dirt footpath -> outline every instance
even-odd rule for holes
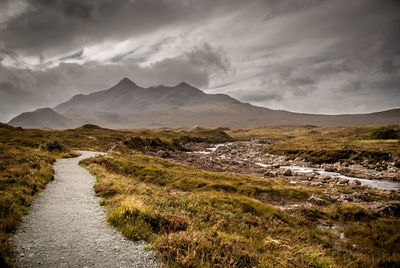
[[[117,231],[107,225],[105,221],[106,214],[98,203],[99,198],[94,196],[93,185],[96,179],[77,163],[82,159],[94,156],[96,153],[82,151],[79,158],[66,159],[58,160],[54,165],[56,179],[47,185],[46,189],[34,202],[31,209],[13,238],[17,252],[17,267],[160,267],[153,251],[146,251],[144,242],[133,242],[126,239]]]

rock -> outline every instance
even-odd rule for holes
[[[170,157],[170,155],[168,151],[166,151],[160,150],[156,152],[156,156],[162,158],[166,158]]]
[[[276,177],[277,175],[277,173],[272,171],[269,171],[264,173],[264,177]]]
[[[341,173],[346,173],[350,172],[350,169],[348,168],[342,168],[338,171]]]
[[[331,180],[331,178],[326,176],[321,178],[321,177],[318,178],[325,182],[327,182]]]
[[[282,174],[285,176],[292,176],[292,171],[289,169],[285,170],[286,171]]]
[[[328,202],[324,200],[315,196],[313,193],[312,195],[307,201],[314,204],[319,205],[326,205],[327,203]]]
[[[334,167],[329,166],[325,168],[325,171],[330,172],[337,172],[337,169]]]
[[[400,215],[400,202],[398,201],[388,201],[388,202],[376,204],[371,209],[380,214],[383,216],[390,216],[399,217]]]
[[[305,179],[310,181],[311,180],[312,180],[316,177],[312,174],[308,175],[306,175]]]
[[[361,182],[358,180],[354,180],[353,179],[352,184],[357,185],[361,185]]]
[[[321,186],[324,185],[320,182],[312,182],[311,181],[310,186],[315,187]]]

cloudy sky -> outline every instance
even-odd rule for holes
[[[298,112],[334,114],[345,113],[362,113],[400,107],[400,1],[395,0],[151,0],[0,0],[0,121],[7,121],[19,113],[41,107],[53,106],[79,93],[85,94],[110,87],[126,76],[141,86],[172,85],[185,81],[209,93],[225,93],[242,101],[274,109],[282,109]]]

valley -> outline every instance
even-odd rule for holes
[[[74,151],[81,150],[102,151],[106,154],[80,160],[80,165],[89,170],[96,180],[93,186],[95,195],[102,199],[98,202],[106,210],[106,222],[128,239],[147,242],[146,249],[154,251],[160,261],[168,267],[259,267],[272,266],[323,267],[370,266],[385,267],[398,264],[400,260],[398,241],[400,221],[399,162],[400,152],[397,138],[382,139],[373,136],[389,128],[398,133],[398,126],[384,127],[375,126],[339,127],[290,126],[233,129],[227,128],[201,128],[115,130],[89,125],[60,131],[16,128],[1,124],[1,207],[2,262],[12,266],[17,258],[17,265],[21,260],[21,254],[14,251],[10,237],[19,227],[25,213],[30,215],[32,200],[36,197],[53,177],[51,163],[57,159],[78,156]],[[76,217],[72,209],[70,217]],[[65,251],[66,256],[74,255]]]
[[[255,268],[278,267],[314,268],[399,268],[400,261],[400,1],[355,0],[351,1],[283,0],[278,1],[202,0],[0,0],[0,268],[52,267],[109,268],[117,267],[158,268]]]

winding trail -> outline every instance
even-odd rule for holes
[[[85,169],[80,167],[78,163],[82,159],[94,156],[99,153],[80,151],[82,155],[76,158],[58,160],[54,165],[55,173],[55,179],[47,185],[46,190],[35,199],[29,213],[16,233],[13,238],[18,254],[16,259],[18,267],[160,267],[153,251],[145,251],[145,242],[133,242],[126,239],[117,231],[108,226],[105,221],[106,214],[98,203],[99,198],[94,196],[93,185],[96,179]]]

